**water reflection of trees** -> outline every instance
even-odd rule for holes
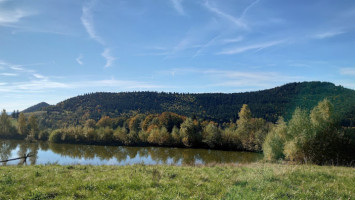
[[[27,143],[23,141],[15,141],[11,140],[1,141],[0,139],[0,156],[1,160],[6,160],[10,158],[11,152],[17,148],[17,156],[21,157],[29,152],[32,156],[29,159],[29,164],[36,164],[38,157],[38,152],[41,150],[45,151],[49,150],[59,155],[69,157],[73,159],[92,159],[97,158],[103,161],[105,160],[116,159],[118,163],[125,163],[136,157],[149,162],[146,164],[183,164],[190,165],[198,163],[204,164],[215,163],[243,163],[252,162],[260,159],[260,155],[254,153],[242,152],[233,152],[213,150],[199,149],[164,148],[160,147],[125,147],[85,145],[62,144],[48,143],[44,142],[36,143]]]
[[[29,159],[29,163],[33,165],[36,164],[37,159],[38,157],[38,153],[39,147],[37,143],[30,143],[22,141],[8,140],[0,140],[0,160],[4,161],[5,160],[11,159],[17,157],[23,157],[29,153],[31,156],[27,159]],[[17,162],[19,163],[17,164],[24,164],[26,160],[24,159],[19,159]],[[16,155],[12,155],[12,152],[17,149],[18,148]],[[8,162],[4,162],[1,164],[6,165],[7,163]],[[9,161],[12,162],[16,162],[16,161]]]
[[[16,148],[17,147],[13,145],[13,144],[5,142],[6,141],[0,141],[0,150],[1,154],[0,156],[0,160],[8,160],[10,158],[12,150]],[[4,162],[3,161],[2,165],[6,165],[8,163]]]

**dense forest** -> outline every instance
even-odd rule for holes
[[[21,112],[28,113],[35,112],[43,109],[51,105],[45,102],[40,102],[42,103],[39,103],[24,110]]]
[[[328,83],[313,82],[288,84],[279,88],[251,93],[231,94],[184,94],[143,92],[129,93],[97,93],[80,96],[62,102],[54,106],[48,106],[31,113],[17,112],[9,116],[4,109],[0,117],[0,138],[11,138],[32,140],[41,140],[59,143],[71,143],[148,146],[168,146],[196,148],[208,148],[230,150],[239,150],[259,152],[264,151],[265,157],[270,160],[286,159],[301,162],[311,162],[319,164],[334,162],[338,164],[351,163],[355,158],[352,154],[355,150],[355,131],[354,127],[344,125],[344,118],[349,125],[353,124],[353,119],[354,91],[335,86]],[[217,112],[216,116],[208,114],[217,111],[216,106],[232,116],[229,120],[213,120],[223,112]],[[302,97],[294,97],[293,101],[287,91],[296,91]],[[178,107],[171,107],[181,112],[175,113],[166,108],[173,105]],[[243,104],[238,108],[233,108],[240,102],[245,102],[251,104]],[[275,124],[273,115],[279,112],[278,119]],[[164,104],[168,99],[174,103]],[[237,103],[232,103],[234,97]],[[314,103],[318,98],[324,98]],[[187,115],[180,114],[185,111]],[[233,105],[228,109],[227,105]],[[256,109],[249,105],[255,105]]]
[[[279,116],[283,116],[286,120],[290,119],[293,111],[297,107],[310,110],[320,101],[325,98],[331,101],[334,106],[338,108],[334,113],[343,119],[342,124],[345,126],[355,126],[355,91],[338,86],[331,83],[323,82],[303,82],[301,83],[292,83],[271,89],[253,92],[235,93],[228,94],[222,93],[215,93],[193,94],[185,93],[131,92],[109,93],[105,92],[87,94],[71,98],[52,106],[42,103],[30,108],[31,112],[37,111],[38,116],[41,120],[41,124],[46,127],[57,128],[64,126],[69,126],[83,124],[88,119],[98,120],[103,116],[108,116],[112,118],[123,116],[133,116],[138,113],[143,114],[159,114],[165,112],[170,112],[189,117],[213,121],[220,124],[226,122],[236,121],[238,118],[238,111],[244,104],[248,104],[252,112],[254,117],[261,118],[274,123],[277,121]]]

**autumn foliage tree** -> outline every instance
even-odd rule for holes
[[[0,116],[0,136],[8,136],[14,133],[14,128],[11,123],[10,118],[6,112],[6,110],[3,110]]]
[[[37,117],[35,117],[37,116],[33,114],[31,115],[30,116],[28,120],[29,130],[29,135],[31,138],[32,139],[37,139],[38,137],[39,131],[40,131]]]
[[[275,127],[271,130],[267,136],[263,147],[265,158],[268,160],[285,159],[298,162],[309,162],[317,164],[335,164],[348,163],[355,159],[355,156],[350,152],[354,150],[354,146],[351,142],[351,138],[344,135],[344,130],[339,126],[337,121],[334,117],[333,110],[333,105],[326,99],[322,100],[309,113],[305,110],[298,108],[294,111],[291,120],[287,123],[280,119]]]
[[[28,132],[27,121],[25,115],[22,113],[20,113],[18,119],[18,131],[20,135],[27,136]]]

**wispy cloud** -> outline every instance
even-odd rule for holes
[[[83,59],[83,55],[81,54],[76,58],[76,62],[80,65],[83,65],[84,64],[82,60]]]
[[[18,74],[14,73],[0,73],[1,76],[18,76]]]
[[[13,24],[19,22],[22,18],[27,17],[32,15],[34,14],[30,12],[25,10],[20,9],[12,10],[5,10],[1,9],[0,12],[0,25]]]
[[[218,91],[249,91],[257,89],[265,89],[281,85],[289,82],[296,81],[306,81],[307,78],[299,76],[295,76],[272,71],[254,70],[253,71],[247,70],[231,70],[209,69],[201,70],[201,69],[190,67],[192,68],[175,68],[168,70],[157,72],[164,76],[170,75],[176,78],[176,79],[183,78],[186,76],[192,76],[206,83],[200,85],[196,85],[196,87],[200,87],[200,89],[204,89],[208,88],[207,91],[213,90],[213,88],[218,88]]]
[[[214,13],[218,16],[227,20],[231,22],[238,27],[242,29],[246,30],[248,29],[248,25],[242,20],[224,12],[219,9],[215,6],[213,5],[207,0],[206,2],[205,0],[204,6],[209,10]]]
[[[152,89],[152,88],[156,89],[160,88],[164,88],[167,86],[158,85],[145,82],[127,80],[107,79],[103,80],[100,80],[86,81],[69,83],[68,86],[74,88],[84,88],[103,87],[108,87],[119,88],[124,90],[131,89]]]
[[[191,42],[189,37],[184,37],[186,38],[181,39],[177,45],[173,48],[172,53],[173,55],[176,52],[183,50],[187,48],[191,45]]]
[[[192,45],[193,39],[191,36],[187,35],[178,41],[178,43],[169,50],[159,50],[155,52],[150,52],[147,54],[141,54],[144,55],[150,55],[161,56],[165,56],[165,58],[168,58],[176,56],[178,53],[183,51],[187,49],[198,48],[202,46],[198,46]]]
[[[22,73],[33,73],[34,71],[30,69],[26,69],[24,66],[26,65],[22,65],[14,64],[3,61],[0,60],[0,67],[8,69]],[[33,66],[40,65],[43,63],[38,63],[36,64],[29,64],[25,66]]]
[[[106,59],[106,63],[104,67],[107,68],[107,67],[111,67],[114,62],[117,59],[111,55],[111,50],[109,48],[105,48],[105,50],[103,51],[101,55]]]
[[[46,77],[42,75],[37,73],[34,73],[32,74],[35,78],[40,79],[44,79],[48,80],[48,77]]]
[[[242,41],[243,41],[244,38],[241,36],[239,36],[235,38],[230,38],[221,40],[221,43],[226,44],[232,43],[236,43]]]
[[[216,36],[214,37],[206,43],[199,48],[195,53],[193,57],[197,57],[198,56],[207,48],[214,44],[216,40],[218,37],[219,36]]]
[[[233,48],[224,50],[216,54],[221,54],[228,55],[237,54],[252,50],[256,50],[259,51],[263,49],[278,45],[284,43],[283,39],[278,41],[274,41],[263,43],[250,45],[239,47],[237,47]]]
[[[112,56],[110,49],[107,47],[103,39],[97,34],[93,21],[93,17],[91,11],[96,2],[97,1],[93,0],[88,3],[88,4],[83,6],[82,9],[82,13],[81,20],[82,24],[90,37],[91,38],[99,43],[105,47],[103,52],[100,54],[105,58],[106,62],[104,68],[110,67],[116,59],[116,57]],[[75,60],[81,65],[83,64],[80,57]]]
[[[25,69],[19,66],[14,65],[9,67],[12,69],[18,71],[25,71]]]
[[[233,87],[240,88],[238,87],[253,88],[258,87],[263,89],[276,86],[293,81],[301,81],[306,79],[304,77],[292,76],[282,74],[275,72],[253,71],[253,72],[233,70],[207,70],[202,73],[207,74],[214,78],[215,82],[210,85],[216,86],[229,87]]]
[[[239,19],[242,20],[246,15],[249,10],[258,3],[261,1],[259,0],[257,0],[253,2],[248,6],[244,9]]]
[[[201,73],[203,70],[202,71],[196,68],[174,68],[173,69],[163,70],[161,71],[157,71],[158,74],[166,76],[167,75],[175,76],[176,75],[183,75],[192,74]]]
[[[232,78],[234,79],[239,78],[254,79],[263,80],[267,80],[271,79],[271,77],[276,75],[276,73],[272,72],[245,72],[241,71],[223,70],[207,70],[203,72],[207,74],[212,74],[216,76],[219,76],[227,78]]]
[[[99,43],[103,45],[104,45],[104,41],[97,33],[94,26],[93,17],[91,11],[92,7],[94,6],[96,1],[92,1],[82,7],[82,13],[81,20],[82,24],[90,37],[91,38],[95,40]]]
[[[314,35],[313,38],[320,39],[324,39],[333,37],[346,33],[345,31],[339,30],[334,30],[332,31],[328,31],[320,33]]]
[[[340,74],[343,75],[355,75],[355,68],[341,68],[340,70]]]
[[[31,64],[23,65],[13,64],[2,61],[0,61],[0,65],[3,65],[5,70],[11,70],[8,72],[0,73],[0,76],[19,76],[23,77],[20,79],[28,79],[32,81],[34,80],[34,77],[38,82],[38,78],[39,79],[43,81],[48,81],[49,79],[49,77],[44,76],[38,73],[34,70],[33,69],[29,69],[28,66],[36,66],[41,65],[44,63]]]
[[[28,65],[17,65],[8,63],[0,60],[0,65],[4,67],[3,71],[4,70],[12,70],[17,73],[12,73],[8,72],[0,73],[0,76],[21,76],[21,79],[14,80],[10,81],[4,83],[0,82],[0,92],[13,93],[29,94],[34,93],[44,93],[52,90],[65,89],[94,89],[99,90],[103,88],[111,88],[123,90],[129,90],[134,89],[139,90],[150,89],[155,88],[155,89],[167,87],[161,85],[153,84],[146,82],[137,81],[133,80],[119,80],[113,79],[93,80],[73,81],[69,81],[62,78],[58,79],[58,77],[46,76],[26,67]],[[111,57],[109,49],[106,49],[103,54],[104,58],[106,56],[108,60],[106,65],[110,66],[115,58]]]
[[[31,80],[33,81],[21,82],[15,82],[9,83],[6,85],[0,86],[0,92],[17,93],[31,93],[42,92],[48,89],[68,88],[69,88],[67,84],[48,80]]]
[[[185,13],[184,9],[182,5],[182,1],[184,0],[170,0],[175,10],[181,15],[185,15]]]
[[[136,89],[134,90],[154,89],[165,88],[166,86],[137,81],[125,80],[108,79],[100,80],[95,80],[75,82],[63,82],[55,81],[47,79],[41,79],[39,80],[35,80],[19,82],[6,83],[0,84],[0,92],[15,93],[27,93],[27,94],[43,92],[54,89],[58,90],[59,89],[81,89],[85,88],[90,89],[96,88],[98,90],[103,87],[107,89],[112,88],[123,90],[129,90]]]

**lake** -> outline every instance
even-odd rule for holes
[[[154,165],[158,164],[187,165],[221,163],[248,163],[255,162],[262,159],[263,155],[258,153],[214,150],[202,149],[173,148],[157,147],[139,147],[117,146],[77,145],[79,144],[59,144],[44,142],[31,143],[17,140],[0,140],[0,161],[21,157],[25,154],[29,153],[34,156],[28,158],[25,164],[22,160],[10,161],[6,163],[0,163],[3,165],[22,165],[50,164],[71,165],[75,164],[86,165],[124,165],[141,164]]]

